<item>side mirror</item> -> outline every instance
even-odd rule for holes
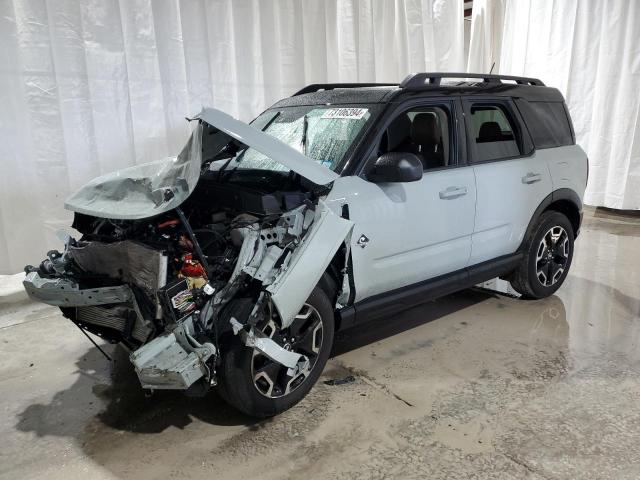
[[[398,152],[390,152],[382,155],[377,159],[373,168],[366,178],[375,183],[400,182],[411,182],[421,180],[423,173],[423,166],[421,161],[417,155],[412,153]]]

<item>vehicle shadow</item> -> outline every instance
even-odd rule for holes
[[[55,394],[49,404],[34,404],[27,407],[19,416],[16,428],[21,431],[34,433],[39,436],[81,436],[83,428],[91,422],[95,428],[143,434],[158,434],[171,427],[184,429],[196,419],[207,424],[222,426],[246,426],[250,428],[260,428],[265,422],[243,415],[227,405],[213,390],[203,397],[188,397],[178,391],[156,391],[150,396],[141,389],[137,376],[128,358],[129,352],[119,346],[105,346],[113,361],[108,362],[96,347],[92,347],[76,361],[79,375],[75,383],[68,388]],[[337,333],[331,356],[336,356],[433,321],[487,299],[495,294],[472,289],[457,293],[398,314],[393,318],[386,318],[362,324],[358,327]]]
[[[79,375],[75,383],[65,390],[55,394],[48,405],[34,404],[29,406],[20,414],[16,428],[21,431],[33,432],[37,435],[74,436],[81,433],[80,423],[93,423],[113,430],[147,434],[159,433],[170,427],[182,429],[192,423],[194,418],[210,424],[223,426],[240,425],[250,426],[256,424],[256,420],[240,413],[230,407],[213,391],[202,397],[187,397],[183,393],[174,391],[157,391],[150,395],[141,389],[137,376],[128,358],[129,353],[121,346],[106,348],[113,361],[108,362],[95,346],[90,349],[76,361]],[[70,411],[75,413],[67,421],[59,421],[70,416]]]
[[[455,293],[442,298],[398,313],[392,316],[367,322],[365,318],[363,323],[343,331],[337,332],[331,356],[337,356],[378,341],[387,338],[428,323],[501,294],[500,292],[474,288]]]

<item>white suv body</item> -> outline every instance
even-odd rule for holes
[[[554,293],[567,275],[581,221],[582,201],[588,173],[586,156],[575,140],[568,112],[560,93],[535,79],[486,75],[429,73],[409,75],[400,85],[312,85],[277,103],[248,125],[214,109],[205,109],[193,119],[200,125],[179,157],[97,178],[69,199],[65,207],[76,212],[75,226],[84,236],[78,241],[69,239],[63,253],[55,252],[37,268],[27,267],[26,290],[32,297],[62,308],[64,314],[82,328],[127,346],[144,388],[202,390],[218,383],[223,397],[239,409],[256,416],[273,415],[295,404],[311,389],[329,355],[334,333],[499,276],[508,279],[521,294],[537,299]],[[481,79],[444,84],[444,77]]]

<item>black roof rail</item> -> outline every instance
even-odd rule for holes
[[[346,89],[351,88],[374,87],[381,87],[398,86],[398,83],[332,83],[330,84],[311,84],[306,86],[292,95],[293,96],[316,92],[321,90]]]
[[[521,85],[541,86],[545,86],[541,80],[534,78],[515,76],[487,74],[467,73],[452,73],[448,72],[442,73],[432,73],[427,72],[423,73],[414,73],[407,76],[400,84],[400,88],[411,90],[415,90],[430,86],[438,86],[443,78],[456,78],[463,79],[467,78],[480,79],[486,83],[502,83],[501,80],[511,80]]]

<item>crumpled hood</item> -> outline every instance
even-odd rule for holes
[[[232,137],[253,148],[268,157],[277,161],[305,178],[318,185],[325,185],[337,179],[339,175],[316,161],[306,156],[299,151],[274,137],[230,116],[222,111],[211,108],[204,108],[196,117],[226,133]]]
[[[202,141],[203,127],[199,124],[179,155],[148,163],[127,168],[95,178],[66,200],[65,209],[97,217],[126,220],[148,218],[168,211],[177,207],[186,200],[195,188],[200,177],[202,161]],[[284,165],[314,183],[321,185],[328,184],[338,178],[337,174],[277,139],[217,109],[205,108],[194,118],[201,120]]]
[[[199,179],[202,160],[202,125],[198,125],[178,157],[171,157],[144,164],[133,166],[95,178],[66,200],[65,209],[98,217],[116,219],[138,219],[151,217],[178,207],[193,191]]]

